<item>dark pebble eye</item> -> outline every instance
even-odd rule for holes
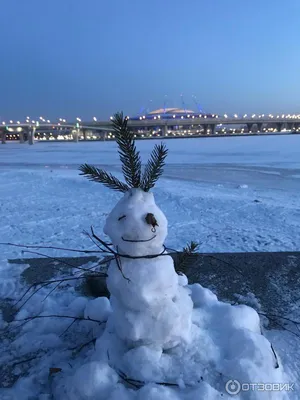
[[[118,218],[119,221],[127,217],[125,216],[127,215],[124,215]]]

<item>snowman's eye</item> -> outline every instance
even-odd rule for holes
[[[119,221],[127,217],[125,216],[127,215],[124,215],[118,218]]]

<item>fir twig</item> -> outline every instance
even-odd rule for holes
[[[163,173],[163,168],[165,164],[165,160],[168,152],[168,150],[163,142],[159,145],[155,145],[154,148],[146,165],[141,185],[141,189],[147,192],[152,188],[153,188],[156,182]]]
[[[189,261],[191,256],[196,253],[197,250],[199,245],[196,242],[192,241],[183,248],[182,253],[178,255],[178,258],[176,264],[176,271],[183,270],[184,270]]]
[[[127,125],[128,121],[126,117],[124,119],[122,111],[115,114],[112,120],[113,128],[115,136],[119,149],[118,151],[122,165],[122,169],[124,177],[126,182],[130,188],[139,188],[141,183],[141,162],[140,155],[136,148],[134,138],[134,134],[129,129]]]
[[[117,191],[124,192],[128,191],[129,189],[128,185],[127,185],[119,180],[111,174],[103,170],[93,166],[87,164],[83,164],[78,168],[81,172],[80,176],[81,175],[82,175],[86,176],[89,180],[101,183],[110,188]]]

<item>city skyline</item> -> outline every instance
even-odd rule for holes
[[[15,0],[6,0],[2,7],[3,22],[2,51],[4,61],[0,65],[2,94],[0,104],[0,116],[2,120],[36,118],[41,115],[51,119],[61,117],[69,120],[78,117],[85,119],[106,119],[117,110],[122,110],[129,115],[136,115],[143,109],[155,109],[163,107],[183,107],[182,98],[187,108],[197,109],[196,101],[206,112],[219,114],[270,113],[300,113],[300,84],[297,79],[300,62],[300,57],[297,53],[297,27],[300,5],[296,0],[290,0],[283,5],[280,0],[262,4],[257,0],[247,3],[234,0],[227,2],[216,0],[211,2],[189,1],[187,5],[176,0],[172,1],[167,0],[162,4],[157,0],[129,3],[119,0],[107,2],[72,0],[44,2],[33,0],[22,2]]]

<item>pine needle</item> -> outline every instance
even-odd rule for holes
[[[136,148],[134,138],[134,134],[129,129],[127,125],[127,117],[124,118],[122,112],[120,112],[115,114],[112,120],[113,128],[115,136],[119,149],[118,151],[122,165],[122,169],[125,180],[129,187],[134,188],[139,188],[141,183],[141,162],[140,155]]]
[[[84,164],[79,167],[79,170],[83,173],[79,174],[82,175],[86,176],[89,180],[101,183],[110,188],[117,191],[123,192],[123,193],[129,190],[129,186],[124,183],[120,181],[115,177],[111,174],[103,170],[93,166],[86,164]]]
[[[163,172],[163,168],[165,164],[165,160],[168,152],[168,150],[165,145],[166,144],[161,143],[160,145],[155,145],[154,148],[146,165],[141,185],[141,189],[147,192],[152,188],[153,188],[155,184]]]

